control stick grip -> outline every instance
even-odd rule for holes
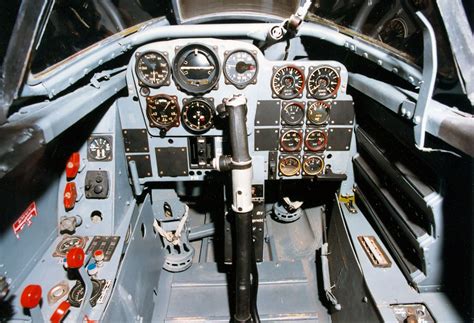
[[[229,135],[232,151],[232,159],[235,164],[245,164],[250,162],[251,158],[249,154],[247,134],[246,118],[247,114],[247,99],[242,95],[235,95],[228,99],[224,99],[223,104],[224,102],[225,110],[229,119]]]

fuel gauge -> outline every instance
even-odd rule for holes
[[[281,158],[279,164],[279,168],[280,176],[287,176],[287,177],[299,175],[301,168],[301,163],[299,159],[297,157],[293,156],[286,156]]]

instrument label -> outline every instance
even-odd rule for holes
[[[31,219],[39,214],[37,212],[36,203],[32,202],[28,207],[21,215],[12,225],[13,231],[17,238],[19,239],[19,233],[24,229],[25,225],[26,225],[30,226],[32,223]]]

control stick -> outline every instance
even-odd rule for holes
[[[247,99],[242,95],[235,95],[231,98],[223,100],[223,105],[219,112],[221,117],[227,117],[229,121],[229,135],[232,153],[231,156],[221,156],[213,161],[215,168],[220,171],[224,171],[231,170],[232,176],[232,193],[233,197],[232,208],[235,215],[234,262],[235,266],[236,286],[235,308],[234,321],[239,322],[251,322],[251,305],[252,301],[251,280],[252,261],[254,261],[252,254],[253,245],[251,228],[252,224],[252,213],[253,207],[251,190],[253,173],[252,168],[252,160],[249,154],[246,123],[247,105]]]
[[[31,318],[33,322],[44,322],[40,307],[40,304],[42,296],[42,290],[41,286],[37,285],[27,285],[23,291],[20,300],[22,307],[30,310]]]

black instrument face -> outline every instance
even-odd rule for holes
[[[308,78],[308,91],[309,95],[319,100],[327,99],[332,97],[336,97],[340,84],[341,80],[338,72],[335,68],[328,66],[320,66],[313,70],[310,74]]]
[[[201,94],[209,91],[215,87],[218,82],[220,70],[218,58],[212,49],[204,45],[198,44],[193,44],[181,48],[177,53],[173,63],[173,76],[177,85],[183,90],[190,93]]]
[[[327,141],[327,139],[326,135],[323,131],[319,130],[313,130],[309,132],[308,132],[305,139],[305,148],[311,151],[319,151],[325,149]]]
[[[229,82],[235,86],[240,89],[244,88],[251,83],[255,83],[256,78],[257,74],[257,62],[254,56],[250,52],[242,50],[240,50],[232,53],[228,56],[224,64],[224,73],[226,78]]]
[[[298,175],[301,169],[301,163],[300,161],[297,157],[293,156],[285,156],[287,157],[282,157],[279,162],[279,168],[280,176],[288,176],[286,177]]]
[[[328,122],[329,116],[330,103],[329,102],[321,101],[317,101],[310,104],[307,110],[307,117],[308,123],[310,123],[316,125],[322,125]]]
[[[182,117],[183,125],[186,129],[192,133],[202,133],[207,131],[213,126],[214,114],[214,109],[210,102],[202,99],[195,99],[184,103],[182,113]]]
[[[84,284],[80,281],[76,281],[75,286],[71,289],[69,293],[68,300],[73,307],[80,307],[81,304],[84,298],[85,292]],[[101,280],[91,279],[92,285],[92,293],[91,297],[89,301],[92,307],[96,306],[97,301],[101,295],[102,290],[105,285],[105,280]]]
[[[291,102],[283,106],[281,113],[282,124],[291,125],[291,126],[304,124],[303,123],[304,117],[304,106],[302,103],[296,102]]]
[[[109,137],[96,136],[90,138],[88,145],[88,156],[90,160],[102,161],[111,159],[112,150],[112,146]]]
[[[379,34],[379,39],[383,42],[387,44],[395,45],[399,45],[404,39],[408,37],[408,30],[407,23],[403,19],[399,18],[395,18],[385,23],[382,30]]]
[[[275,71],[272,77],[271,84],[273,93],[282,99],[292,99],[301,96],[304,88],[304,75],[303,71],[299,68],[291,65],[287,65],[280,68]]]
[[[301,132],[297,130],[290,130],[283,132],[283,133],[280,139],[281,150],[288,152],[290,152],[299,151],[301,148],[303,139],[302,136]]]
[[[319,156],[307,156],[305,157],[304,158],[303,165],[302,167],[305,175],[315,176],[323,172],[324,167],[324,163],[323,159]]]
[[[162,94],[154,96],[150,96],[146,98],[147,105],[146,109],[146,113],[151,126],[166,130],[170,129],[170,128],[179,126],[179,122],[180,110],[176,97],[175,97]]]
[[[159,87],[166,84],[169,84],[169,80],[170,70],[169,64],[164,54],[159,53],[150,51],[138,55],[136,62],[136,66],[135,70],[139,80],[140,85],[144,85],[150,87]]]

